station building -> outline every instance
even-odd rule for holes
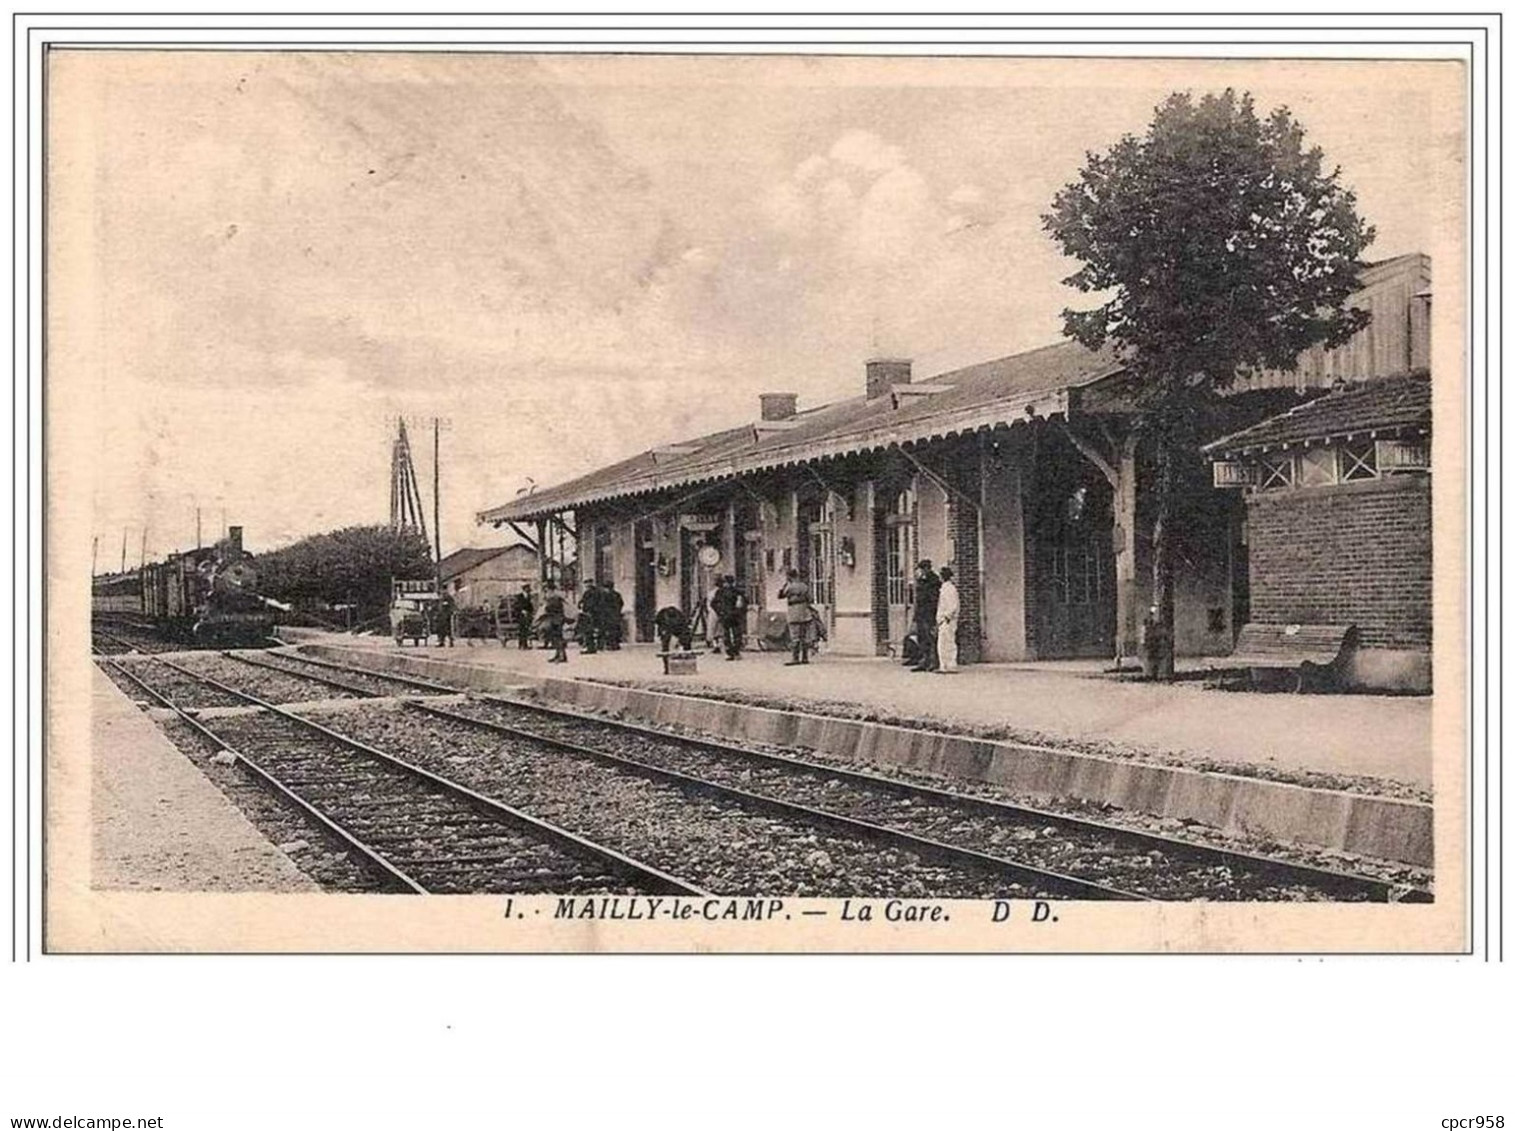
[[[518,543],[507,546],[459,549],[443,557],[438,567],[444,591],[452,595],[459,608],[494,608],[499,601],[517,593],[523,583],[537,583],[540,571],[537,553],[527,546]]]
[[[1428,373],[1420,371],[1350,385],[1205,446],[1214,461],[1216,483],[1242,491],[1246,507],[1251,617],[1260,623],[1356,625],[1361,644],[1351,657],[1350,682],[1366,687],[1429,691],[1432,626],[1432,545],[1430,469],[1431,385]]]
[[[1114,656],[1134,652],[1135,617],[1150,602],[1150,469],[1143,439],[1132,431],[1126,372],[1112,353],[1065,342],[920,379],[909,359],[885,358],[864,362],[857,396],[804,410],[793,393],[763,393],[752,417],[728,429],[648,451],[477,515],[480,522],[511,527],[542,550],[542,565],[576,556],[578,573],[615,584],[625,598],[637,641],[652,640],[654,612],[667,604],[696,609],[718,574],[734,574],[747,593],[753,619],[783,607],[777,593],[791,567],[807,578],[834,652],[888,655],[906,634],[914,567],[921,558],[954,568],[962,597],[961,654],[965,662]],[[1238,385],[1208,435],[1238,434],[1349,382],[1375,380],[1424,368],[1428,354],[1430,260],[1413,254],[1371,266],[1355,301],[1373,310],[1373,324],[1342,348],[1309,351],[1295,371],[1258,375]],[[1175,647],[1184,655],[1226,654],[1254,609],[1258,572],[1274,563],[1249,561],[1250,493],[1215,489],[1204,453],[1194,450],[1179,524]],[[1128,587],[1128,623],[1117,626],[1117,587]]]

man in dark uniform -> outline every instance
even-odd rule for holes
[[[546,584],[544,600],[544,643],[554,649],[554,654],[549,659],[548,663],[563,663],[567,661],[565,635],[566,619],[566,608],[563,596],[557,589],[555,583],[549,580]]]
[[[911,671],[936,671],[939,667],[936,641],[937,637],[936,619],[941,586],[941,580],[935,572],[929,559],[922,559],[917,567],[915,614],[914,625],[919,644],[919,657]]]
[[[601,587],[601,599],[603,615],[602,639],[607,650],[619,650],[621,645],[624,603],[623,599],[611,582],[606,581]]]
[[[593,579],[586,579],[583,593],[579,603],[579,614],[576,624],[576,637],[580,643],[582,652],[588,654],[597,653],[602,614],[601,603],[601,593]]]
[[[519,649],[529,650],[535,614],[535,604],[529,583],[523,583],[521,591],[512,598],[510,609],[511,615],[515,623]]]
[[[437,603],[436,630],[438,641],[438,646],[453,646],[454,640],[454,620],[456,612],[456,606],[451,596],[444,594]]]
[[[721,632],[721,637],[727,660],[739,660],[741,652],[745,628],[745,617],[747,604],[745,595],[737,585],[735,576],[729,575],[722,578],[716,594],[712,599],[712,610],[718,618]]]
[[[689,619],[682,609],[669,605],[658,611],[654,618],[654,623],[659,636],[660,650],[665,653],[670,651],[670,642],[676,637],[683,651],[689,651],[692,644],[692,632]]]

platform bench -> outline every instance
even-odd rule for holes
[[[1213,669],[1247,669],[1255,686],[1259,672],[1281,672],[1292,678],[1294,692],[1302,690],[1307,676],[1319,674],[1334,678],[1357,644],[1358,630],[1352,625],[1263,624],[1249,623],[1243,627],[1231,656],[1213,658],[1208,665]]]
[[[656,653],[663,661],[663,670],[665,675],[686,675],[697,674],[697,665],[698,653],[691,650],[684,651],[670,651]]]

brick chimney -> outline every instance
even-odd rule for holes
[[[797,393],[762,393],[760,397],[760,419],[764,421],[777,421],[788,420],[797,414]]]
[[[865,362],[866,378],[865,390],[867,399],[872,400],[889,394],[891,386],[898,384],[908,384],[911,380],[912,362],[907,359],[875,359]]]
[[[240,555],[243,551],[243,527],[239,525],[228,526],[227,541],[229,548],[233,554]]]

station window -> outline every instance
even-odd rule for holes
[[[898,492],[892,503],[888,517],[887,552],[887,579],[888,603],[892,605],[904,605],[909,603],[909,588],[917,557],[916,494],[912,486]]]
[[[594,530],[594,579],[601,584],[612,582],[614,577],[613,546],[612,532],[607,524],[597,524]]]
[[[750,537],[743,544],[743,583],[749,608],[760,609],[764,606],[764,549],[760,540]]]
[[[1258,485],[1261,490],[1270,490],[1291,487],[1294,482],[1294,461],[1292,455],[1285,453],[1275,455],[1263,455],[1259,462],[1259,476]]]
[[[1054,547],[1052,551],[1050,580],[1053,598],[1056,603],[1064,605],[1084,606],[1097,603],[1101,598],[1102,556],[1099,543],[1093,539],[1082,543],[1077,542]]]
[[[1329,448],[1312,448],[1304,451],[1299,457],[1298,474],[1298,485],[1302,487],[1330,486],[1338,482],[1336,450]]]
[[[1378,478],[1377,457],[1377,446],[1373,439],[1360,442],[1348,442],[1339,449],[1341,468],[1341,482],[1354,482]]]

